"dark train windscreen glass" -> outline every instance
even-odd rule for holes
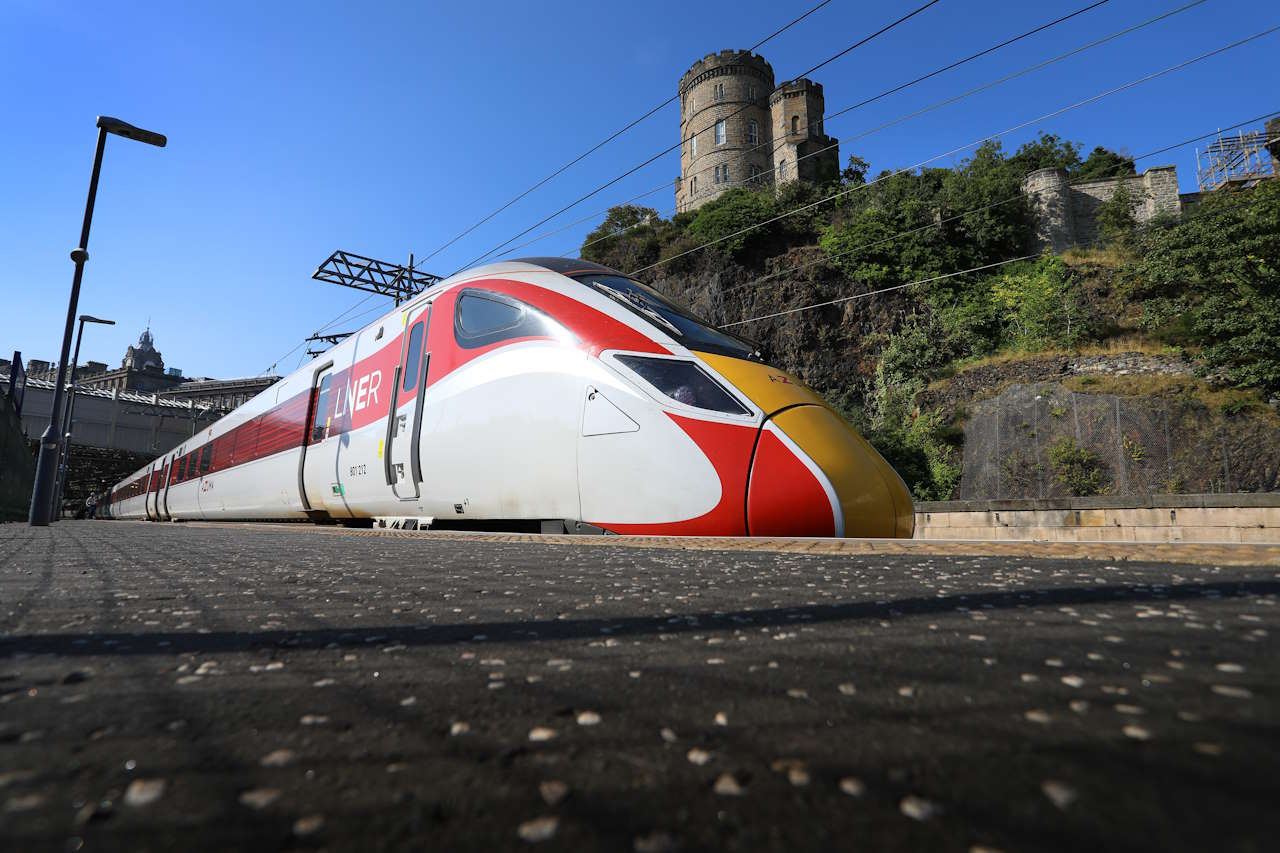
[[[691,350],[702,350],[746,359],[759,360],[756,346],[746,340],[716,329],[643,283],[617,275],[588,273],[572,276],[578,281],[607,296],[653,324]]]

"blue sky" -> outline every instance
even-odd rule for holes
[[[395,261],[427,253],[579,153],[670,96],[686,67],[709,51],[749,46],[816,2],[567,2],[409,3],[75,2],[0,0],[0,102],[10,126],[0,137],[0,350],[49,359],[57,356],[94,142],[94,116],[108,114],[169,135],[164,151],[112,137],[108,143],[79,310],[118,320],[117,327],[90,327],[81,356],[116,364],[149,320],[164,361],[190,375],[255,375],[362,295],[309,279],[316,265],[337,247]],[[1213,0],[1093,51],[841,148],[871,160],[873,170],[909,165],[1279,23],[1266,4]],[[1041,130],[1138,154],[1278,108],[1280,33],[1136,89],[1013,133],[1004,142],[1011,149]],[[907,24],[817,72],[831,112],[1086,4],[1088,0],[944,0]],[[829,123],[826,131],[842,138],[1183,4],[1114,0],[1057,28]],[[428,269],[447,274],[607,179],[677,141],[679,108],[674,104],[431,260]],[[836,1],[761,49],[782,82],[920,4],[919,0]],[[668,213],[679,162],[675,152],[546,227],[596,211],[664,183],[648,204]],[[598,218],[528,248],[520,254],[572,254]],[[1176,163],[1184,190],[1194,189],[1194,152],[1188,148],[1140,164]],[[278,366],[285,373],[299,364],[297,351]]]

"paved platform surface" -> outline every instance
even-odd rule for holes
[[[303,526],[234,527],[66,521],[47,529],[0,526],[0,850],[533,850],[1273,850],[1280,828],[1280,664],[1276,645],[1280,570],[1274,567],[940,554],[690,550],[452,537],[324,534]]]

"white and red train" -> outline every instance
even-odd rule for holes
[[[372,323],[111,489],[99,505],[99,515],[137,519],[312,520],[353,524],[375,518],[414,519],[437,526],[629,534],[911,537],[915,522],[909,492],[897,474],[851,426],[799,380],[760,361],[750,343],[710,327],[642,283],[588,262],[541,258],[487,265],[443,280]]]

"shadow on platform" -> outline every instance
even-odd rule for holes
[[[250,650],[263,647],[320,648],[330,645],[359,646],[367,643],[400,644],[407,646],[441,646],[477,641],[502,643],[701,632],[739,628],[818,624],[847,621],[896,619],[968,610],[993,610],[1035,607],[1250,597],[1280,594],[1280,581],[1243,581],[1206,584],[1071,587],[912,598],[884,601],[733,611],[708,611],[673,615],[477,623],[385,625],[376,627],[243,631],[176,631],[33,634],[0,638],[0,656],[18,653],[78,656],[213,653]]]

